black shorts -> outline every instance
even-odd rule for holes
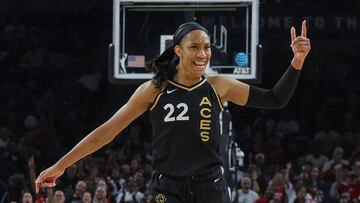
[[[219,169],[212,173],[205,175],[197,177],[181,178],[175,178],[156,173],[154,173],[151,183],[151,190],[153,197],[152,203],[230,203],[230,199],[227,184],[221,169]]]

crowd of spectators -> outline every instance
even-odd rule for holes
[[[79,202],[128,203],[150,203],[152,198],[149,188],[153,170],[151,166],[151,130],[146,114],[134,122],[111,143],[98,152],[85,158],[67,169],[54,188],[45,188],[35,195],[33,182],[40,171],[52,164],[85,135],[94,128],[99,121],[95,118],[103,113],[102,105],[112,98],[105,93],[111,87],[106,80],[107,71],[106,62],[106,43],[103,39],[110,40],[112,31],[111,23],[99,18],[103,13],[96,11],[85,13],[79,11],[65,15],[34,16],[28,18],[12,17],[0,17],[0,171],[0,202],[48,203]],[[319,202],[329,203],[360,202],[360,141],[359,137],[360,107],[360,85],[357,79],[360,54],[359,50],[352,49],[350,55],[341,54],[345,44],[360,44],[354,41],[329,44],[311,39],[317,47],[313,49],[302,75],[296,92],[287,108],[279,111],[263,111],[230,106],[235,130],[235,140],[246,154],[244,165],[236,167],[236,178],[232,171],[228,182],[233,203],[288,203]],[[275,51],[265,49],[274,45],[271,37],[264,37],[263,86],[272,86],[282,72],[287,61],[279,62],[288,47],[284,46]],[[323,54],[323,50],[339,48],[338,52],[331,52],[332,55]],[[110,19],[112,15],[105,15]]]

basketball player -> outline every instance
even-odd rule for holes
[[[148,68],[154,72],[154,78],[140,85],[126,104],[122,107],[107,121],[89,134],[55,164],[42,172],[36,180],[36,192],[41,187],[54,186],[57,178],[63,174],[66,168],[82,158],[94,152],[113,140],[116,135],[125,128],[135,119],[149,109],[153,132],[153,167],[156,172],[153,176],[151,188],[154,197],[153,202],[160,203],[229,203],[230,201],[227,185],[221,170],[222,162],[219,157],[219,114],[223,108],[223,103],[227,101],[244,106],[268,109],[278,109],[284,107],[288,102],[296,86],[305,59],[310,49],[310,42],[307,36],[306,22],[303,20],[301,35],[297,37],[295,28],[291,27],[291,47],[294,54],[292,61],[284,74],[273,89],[269,90],[251,86],[231,78],[220,76],[207,77],[204,73],[211,56],[210,39],[208,32],[205,28],[194,22],[185,23],[178,28],[174,34],[173,45],[167,49],[160,55],[147,64]]]

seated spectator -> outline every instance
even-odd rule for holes
[[[332,184],[331,188],[330,193],[331,198],[337,200],[345,193],[349,193],[350,194],[352,190],[352,178],[350,173],[350,169],[348,166],[344,166],[340,164],[338,164],[334,166],[334,168],[336,181]]]
[[[108,185],[110,185],[110,181],[106,181],[106,180],[101,178],[101,179],[98,180],[96,187],[97,188],[101,187],[105,188],[106,192],[106,198],[108,203],[109,203],[113,202],[113,198],[114,199],[112,194],[113,193],[109,192],[109,188]]]
[[[331,185],[327,182],[323,180],[320,179],[319,173],[319,169],[316,167],[312,167],[310,174],[310,177],[309,182],[306,183],[308,188],[309,188],[309,192],[311,196],[318,201],[325,202],[329,202],[329,192]]]
[[[24,192],[22,196],[22,198],[21,202],[24,203],[33,203],[33,197],[31,193],[29,192]]]
[[[246,176],[242,179],[241,184],[241,189],[234,191],[233,190],[231,201],[234,203],[252,203],[259,199],[259,196],[255,191],[251,190],[252,185],[251,178],[247,176]]]
[[[58,186],[58,187],[62,189],[65,195],[66,199],[67,202],[73,194],[75,189],[75,187],[79,179],[77,172],[78,168],[76,164],[74,164],[66,169],[65,172],[64,176],[62,176],[59,180],[61,181],[57,184]]]
[[[135,175],[135,173],[141,170],[139,163],[140,162],[136,159],[132,159],[130,163],[130,165],[131,175]]]
[[[342,148],[338,147],[334,150],[333,155],[333,159],[326,162],[323,167],[322,171],[320,175],[323,180],[332,182],[335,181],[335,171],[337,170],[334,170],[336,165],[342,165],[342,166],[347,168],[349,167],[349,163],[347,160],[343,159],[343,155],[344,153]]]
[[[266,172],[265,168],[266,164],[265,159],[266,161],[264,154],[260,153],[257,153],[254,158],[254,163],[255,169],[251,169],[253,175],[256,170],[256,179],[259,186],[259,191],[257,192],[262,194],[264,193],[266,188],[267,188],[268,181]],[[268,177],[271,177],[268,179],[271,179],[272,175]],[[249,168],[251,167],[253,166],[249,166]]]
[[[144,176],[142,172],[137,172],[137,174],[136,172],[134,176],[137,186],[138,184],[139,190],[140,192],[145,193],[146,189],[147,189],[145,185],[145,183]]]
[[[288,198],[286,194],[287,182],[283,174],[281,173],[276,173],[272,180],[270,181],[269,185],[270,185],[275,188],[274,189],[273,199],[280,202],[288,202]]]
[[[49,203],[64,203],[65,201],[65,196],[63,191],[61,190],[56,190],[54,194],[53,193],[53,197],[52,202],[49,198]]]
[[[270,184],[266,189],[266,190],[263,196],[262,196],[254,202],[257,203],[270,203],[271,200],[272,202],[274,195],[275,191],[275,187],[274,186]]]
[[[120,186],[120,188],[123,188],[125,183],[129,180],[131,172],[130,167],[128,164],[123,164],[120,169],[120,178],[118,182]]]
[[[130,177],[128,181],[124,186],[119,192],[119,194],[116,200],[116,203],[125,203],[140,202],[141,200],[144,196],[145,195],[141,192],[139,190],[140,187],[138,186],[136,181],[134,177]]]
[[[78,181],[75,187],[75,191],[73,195],[68,199],[70,200],[66,202],[69,203],[80,203],[82,199],[82,197],[84,193],[85,192],[87,187],[86,182],[82,181]]]
[[[344,153],[344,152],[343,148],[339,147],[338,147],[334,149],[333,155],[333,159],[330,160],[325,163],[323,167],[322,172],[325,172],[331,170],[336,164],[349,165],[349,162],[347,160],[343,159]]]
[[[94,200],[93,198],[93,203],[108,203],[108,201],[106,197],[107,196],[106,187],[100,186],[98,186],[95,191]]]
[[[82,195],[81,203],[91,203],[92,201],[92,197],[90,192],[84,192],[83,197]]]
[[[298,185],[296,189],[296,197],[294,201],[293,202],[294,203],[310,203],[312,199],[311,195],[307,192],[307,189],[305,185],[301,184],[302,185]],[[292,202],[288,202],[291,203],[292,203]]]
[[[359,200],[360,198],[360,160],[358,160],[354,162],[352,169],[353,169],[352,174],[353,178],[352,181],[352,185],[351,196],[354,201],[354,199]]]

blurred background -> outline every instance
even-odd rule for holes
[[[151,197],[148,187],[152,172],[151,163],[151,126],[147,113],[137,119],[112,142],[104,148],[67,169],[55,188],[45,189],[35,196],[33,185],[34,178],[43,170],[59,159],[89,132],[105,121],[125,103],[138,85],[109,84],[107,62],[108,46],[112,40],[112,1],[108,0],[31,0],[0,0],[0,196],[0,202],[150,202]],[[312,49],[304,66],[298,86],[288,106],[282,110],[266,111],[229,105],[233,123],[235,141],[245,154],[244,164],[238,166],[230,178],[232,202],[360,202],[360,140],[359,136],[360,118],[360,82],[359,78],[360,55],[360,1],[356,0],[260,0],[260,27],[259,40],[263,47],[263,63],[261,87],[270,88],[275,84],[287,67],[292,57],[290,46],[290,28],[293,24],[299,32],[302,19],[308,19],[308,36],[311,40]]]

